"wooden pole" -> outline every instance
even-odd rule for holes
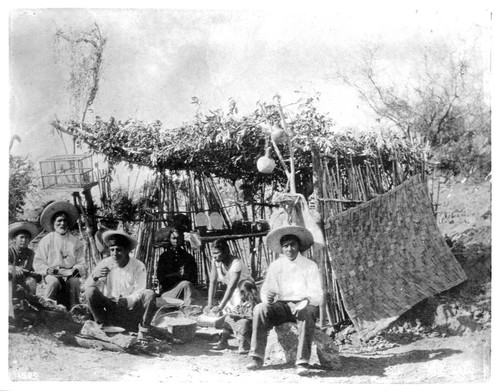
[[[317,210],[320,217],[318,224],[324,236],[324,203],[318,200],[323,198],[323,187],[320,182],[323,172],[321,165],[318,147],[314,143],[311,149],[312,155],[313,177],[313,185],[316,199],[315,201]],[[321,253],[319,257],[319,269],[321,277],[321,283],[324,297],[320,305],[320,317],[319,319],[320,327],[324,327],[325,323],[326,304],[327,282],[326,280],[325,265],[326,258],[324,253],[327,249],[321,249]]]
[[[290,158],[290,193],[296,193],[295,178],[295,174],[294,153],[292,143],[291,138],[292,140],[292,134],[288,128],[282,108],[280,101],[280,97],[277,95],[278,107],[282,121],[284,129],[288,135],[287,142],[289,150]],[[274,140],[273,143],[274,146]]]
[[[88,244],[90,256],[89,268],[89,272],[91,272],[93,268],[97,263],[100,259],[97,254],[99,254],[94,240],[93,231],[88,218],[85,212],[82,202],[80,194],[78,192],[74,192],[73,194],[75,202],[77,202],[80,210],[80,214],[83,220],[86,230],[86,235],[83,235],[86,242]],[[83,233],[80,226],[81,235]]]

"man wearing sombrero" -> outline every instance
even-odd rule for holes
[[[63,304],[69,309],[79,303],[80,285],[79,277],[83,277],[86,272],[83,241],[69,230],[76,224],[78,217],[78,212],[75,206],[66,201],[57,201],[49,204],[43,211],[40,217],[40,224],[49,233],[41,239],[37,247],[34,260],[35,271],[43,276],[46,284],[44,294],[45,298],[51,299]]]
[[[146,287],[147,272],[144,264],[129,254],[137,245],[137,240],[123,231],[111,230],[103,233],[102,237],[104,242],[109,248],[110,256],[99,262],[93,271],[86,284],[85,294],[91,312],[96,322],[104,326],[121,326],[132,331],[138,328],[139,339],[143,339],[148,334],[150,325],[156,309],[156,293]]]
[[[313,236],[309,230],[303,227],[286,225],[273,230],[266,236],[266,243],[269,249],[281,255],[278,259],[271,263],[261,290],[262,302],[255,307],[253,318],[253,329],[250,354],[251,361],[246,368],[252,370],[259,369],[263,365],[268,333],[273,327],[286,322],[297,322],[299,337],[297,351],[297,374],[303,376],[308,374],[308,368],[315,325],[323,295],[319,271],[316,263],[300,254],[314,244]]]
[[[9,248],[8,260],[9,264],[9,278],[12,282],[14,287],[19,287],[21,292],[32,295],[36,295],[36,283],[41,281],[41,276],[35,273],[33,268],[34,252],[28,246],[30,242],[38,233],[38,229],[33,223],[27,222],[17,222],[9,225],[9,238],[11,241]],[[14,289],[13,295],[17,297],[18,290]]]

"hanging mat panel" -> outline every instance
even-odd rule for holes
[[[327,246],[341,291],[347,313],[363,339],[367,340],[396,320],[399,316],[424,299],[451,288],[466,280],[466,275],[449,248],[437,226],[425,185],[418,174],[396,188],[377,198],[328,219],[325,225]]]

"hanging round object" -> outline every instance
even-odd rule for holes
[[[272,126],[270,124],[266,123],[265,123],[261,125],[262,130],[267,133],[270,134],[271,134],[272,130]]]
[[[288,135],[286,131],[277,125],[273,125],[272,128],[271,132],[271,136],[272,140],[276,143],[283,143],[287,141],[288,139]]]
[[[257,160],[257,167],[258,171],[264,174],[270,174],[273,172],[276,165],[275,161],[271,158],[269,157],[270,153],[270,148],[267,148],[266,151],[265,155],[261,157]]]

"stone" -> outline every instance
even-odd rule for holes
[[[435,315],[433,327],[445,328],[453,335],[462,335],[465,333],[473,332],[481,329],[481,325],[475,320],[473,313],[462,309],[456,309],[451,306],[446,304],[442,304],[436,308],[436,315]]]
[[[108,342],[110,341],[110,337],[108,337],[97,323],[91,320],[87,320],[84,324],[80,332],[81,335],[97,339],[103,341]]]
[[[265,355],[267,360],[274,364],[295,364],[298,342],[298,331],[296,323],[288,322],[275,327],[270,331]],[[333,339],[332,339],[319,330],[315,329],[311,352],[310,365],[318,364],[323,367],[329,369],[339,369],[341,365],[338,349]]]
[[[110,338],[110,342],[115,344],[125,349],[129,349],[130,348],[137,343],[137,338],[133,337],[133,336],[121,334],[118,334]]]

